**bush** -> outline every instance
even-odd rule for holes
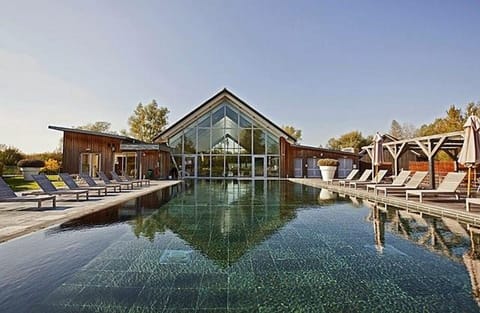
[[[22,159],[24,160],[20,160],[17,164],[18,167],[35,167],[40,168],[45,166],[45,162],[43,160],[33,159]]]
[[[323,158],[325,159],[320,159],[317,161],[317,165],[320,166],[337,166],[339,162],[335,159]]]
[[[4,175],[3,174],[3,171],[4,165],[1,161],[0,164],[0,176]]]
[[[44,172],[47,174],[51,175],[54,174],[58,174],[60,167],[60,166],[57,160],[53,159],[48,159],[45,163],[45,165],[43,171]]]

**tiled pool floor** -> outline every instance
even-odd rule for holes
[[[406,239],[393,230],[392,212],[381,213],[382,242],[376,241],[375,224],[371,207],[353,207],[349,201],[318,201],[318,190],[284,182],[240,183],[199,182],[185,193],[179,195],[150,215],[137,217],[126,223],[102,227],[104,238],[111,228],[115,232],[90,259],[57,282],[41,300],[32,303],[32,312],[301,312],[475,312],[479,310],[473,296],[469,275],[462,261],[462,255],[468,253],[469,241],[442,231],[445,244],[453,251],[450,255],[440,252],[434,245],[420,245],[412,239],[428,235],[428,229],[415,226],[413,222],[403,221],[410,226],[411,240]],[[66,230],[57,236],[66,236],[70,231]],[[94,236],[90,236],[91,244],[96,246]],[[83,230],[95,235],[96,229]],[[75,236],[70,236],[64,240],[75,241]],[[89,249],[84,242],[81,249]],[[22,243],[19,239],[18,250]]]

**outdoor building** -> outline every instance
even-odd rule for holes
[[[293,177],[300,173],[296,167],[300,164],[302,172],[300,176],[318,177],[321,173],[316,166],[316,158],[327,157],[333,157],[340,160],[342,165],[342,171],[338,173],[344,177],[358,161],[358,156],[352,153],[296,145],[296,140],[282,129],[227,89],[223,89],[184,117],[162,132],[155,138],[156,142],[167,143],[171,149],[180,177],[217,178],[274,178]],[[310,165],[311,171],[303,173],[305,163]]]
[[[62,171],[72,174],[88,174],[95,177],[98,170],[103,171],[108,175],[113,170],[119,174],[126,174],[133,177],[167,178],[171,167],[169,148],[163,144],[148,144],[126,136],[78,129],[53,126],[49,126],[50,129],[61,131],[63,132],[63,152]]]

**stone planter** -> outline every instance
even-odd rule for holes
[[[335,166],[319,166],[321,173],[323,182],[324,181],[329,181],[333,180],[336,170],[337,167]]]
[[[23,174],[24,180],[27,181],[34,181],[32,175],[37,175],[41,169],[42,168],[36,167],[21,167],[20,169]]]

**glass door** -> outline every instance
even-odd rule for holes
[[[254,157],[254,177],[263,177],[267,176],[264,174],[266,173],[265,168],[266,164],[265,160],[265,156],[260,156],[262,157]]]
[[[101,170],[100,163],[101,155],[98,153],[82,153],[80,157],[81,158],[80,163],[80,174],[87,174],[93,177],[97,176],[97,170]]]
[[[196,167],[197,169],[196,160],[197,160],[196,156],[192,156],[186,155],[185,157],[184,155],[184,160],[183,165],[184,163],[183,172],[183,177],[196,177]]]

